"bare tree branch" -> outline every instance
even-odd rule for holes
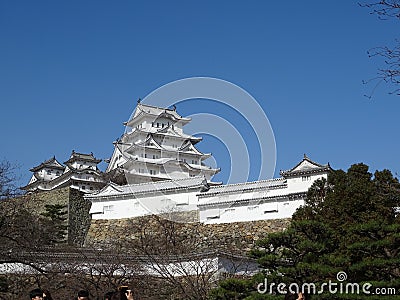
[[[383,82],[395,86],[394,90],[388,94],[393,94],[400,95],[400,88],[396,87],[400,85],[400,45],[399,40],[395,40],[395,45],[391,47],[387,46],[377,47],[370,49],[367,53],[370,58],[379,58],[383,59],[384,67],[378,68],[377,76],[370,80],[364,81],[364,83],[369,83],[373,81],[377,82],[368,98],[371,98],[377,87]],[[360,6],[370,9],[370,14],[377,15],[379,19],[384,20],[391,18],[400,19],[400,0],[382,0],[377,2],[367,3],[359,3]]]

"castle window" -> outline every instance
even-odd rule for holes
[[[257,206],[251,206],[247,208],[249,211],[257,211],[259,208],[258,204]]]
[[[273,210],[268,210],[264,211],[264,214],[272,213],[276,213],[279,211],[276,209],[271,209]]]
[[[103,206],[103,212],[106,213],[114,211],[114,205],[107,205]]]
[[[302,176],[302,181],[307,181],[311,180],[311,176]]]
[[[156,175],[157,174],[156,170],[153,170],[151,169],[149,170],[151,175]]]
[[[82,186],[82,189],[85,190],[86,188],[86,186]]]
[[[47,175],[51,175],[52,174],[51,170],[47,170]]]
[[[161,200],[161,205],[164,206],[172,205],[171,204],[171,200],[169,199],[161,199],[160,202]]]
[[[216,216],[211,216],[207,217],[207,220],[218,219],[221,217],[218,215]]]

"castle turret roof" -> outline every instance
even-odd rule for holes
[[[136,108],[130,120],[124,123],[124,125],[131,126],[135,121],[135,120],[140,118],[140,116],[145,115],[149,115],[154,117],[154,119],[161,117],[164,117],[169,118],[173,121],[181,121],[185,123],[190,122],[191,118],[187,118],[182,116],[177,113],[175,109],[166,108],[162,108],[145,104],[141,103],[138,103]]]
[[[47,168],[63,170],[65,169],[65,166],[64,166],[56,160],[55,156],[53,156],[53,157],[43,162],[39,165],[30,169],[31,172],[36,172],[42,169],[47,167]]]
[[[66,164],[71,163],[78,160],[81,161],[93,162],[96,163],[96,164],[101,162],[101,159],[98,159],[94,157],[93,153],[87,154],[80,153],[76,152],[73,150],[69,159],[65,162],[64,163]]]
[[[329,164],[329,163],[325,165],[320,164],[313,161],[305,154],[303,160],[296,165],[296,166],[289,170],[284,171],[280,171],[280,175],[286,178],[290,177],[303,175],[322,172],[329,171],[333,170],[332,169]]]

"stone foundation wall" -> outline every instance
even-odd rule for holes
[[[198,222],[192,223],[179,223],[177,226],[177,234],[182,237],[195,238],[197,242],[198,249],[207,250],[226,249],[231,252],[244,253],[254,247],[256,241],[264,237],[269,233],[282,231],[286,229],[290,223],[290,219],[280,219],[278,220],[269,220],[220,224],[203,224]],[[153,220],[151,215],[147,217],[112,220],[92,220],[86,239],[86,245],[92,245],[111,244],[119,239],[127,239],[133,241],[138,238],[141,229],[150,232],[157,232],[158,228],[154,226],[159,226],[157,222]]]
[[[57,204],[64,205],[68,207],[69,199],[69,192],[70,194],[69,188],[61,188],[63,189],[58,189],[50,191],[46,191],[30,193],[20,197],[14,200],[22,201],[25,207],[30,209],[34,212],[39,215],[45,211],[45,205],[53,205]]]
[[[87,201],[83,198],[83,193],[77,190],[68,187],[64,188],[49,191],[45,191],[30,193],[13,200],[20,201],[22,205],[36,214],[39,215],[46,211],[45,206],[59,204],[65,206],[68,213],[67,219],[65,223],[68,227],[68,232],[66,238],[68,244],[75,245],[82,245],[85,239],[85,237],[90,225],[90,217],[89,212],[91,203]]]
[[[22,202],[24,206],[39,214],[45,212],[45,204],[58,204],[65,205],[68,210],[68,219],[66,223],[68,230],[67,243],[73,245],[95,245],[112,243],[120,239],[129,239],[134,240],[139,236],[139,231],[145,227],[147,231],[156,231],[159,225],[156,221],[157,217],[152,216],[137,218],[110,220],[91,220],[89,213],[91,203],[87,201],[83,198],[83,193],[67,187],[50,191],[27,194],[17,199]],[[250,250],[258,239],[265,237],[268,233],[281,231],[287,228],[290,223],[290,219],[267,220],[259,221],[227,223],[223,224],[203,224],[198,222],[198,211],[193,211],[183,214],[176,214],[175,217],[168,215],[169,219],[183,221],[178,223],[177,230],[180,237],[195,238],[199,249],[207,250],[224,249],[242,253]]]
[[[69,198],[69,212],[68,243],[74,245],[83,246],[87,233],[89,229],[91,220],[89,212],[91,206],[91,202],[83,198],[84,193],[74,189],[70,189]]]

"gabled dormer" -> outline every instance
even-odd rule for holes
[[[195,155],[200,157],[200,160],[203,160],[208,158],[211,157],[211,153],[203,153],[196,148],[190,140],[187,140],[178,150],[186,154],[190,154]]]

